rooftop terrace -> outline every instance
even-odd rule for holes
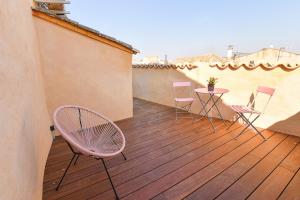
[[[241,129],[242,125],[236,125],[230,132],[222,122],[215,119],[218,128],[216,132],[212,133],[211,127],[206,119],[192,123],[192,119],[185,119],[175,120],[174,108],[137,99],[134,99],[134,117],[117,123],[124,132],[127,142],[124,152],[128,160],[124,161],[121,155],[110,159],[106,159],[109,170],[119,195],[123,199],[217,199],[292,199],[300,196],[299,186],[300,182],[300,151],[299,138],[267,130],[262,133],[269,139],[265,142],[250,129],[236,140],[234,138]],[[73,154],[61,137],[56,137],[51,149],[46,166],[44,181],[44,199],[115,199],[114,195],[101,162],[87,157],[80,157],[78,163],[70,169],[59,192],[55,191],[56,184]]]

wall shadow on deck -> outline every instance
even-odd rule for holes
[[[286,134],[297,135],[294,133],[300,130],[295,130],[295,127],[299,126],[300,120],[300,111],[297,112],[297,113],[283,120],[277,122],[268,127],[267,129],[271,130],[275,130],[279,132],[281,132]]]

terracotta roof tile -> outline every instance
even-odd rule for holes
[[[176,64],[158,64],[154,63],[156,64],[133,64],[133,68],[145,68],[145,69],[149,68],[152,69],[150,68],[159,69],[178,69],[176,68],[182,69],[186,68],[190,70],[196,68],[197,66],[189,64],[178,65]]]
[[[266,63],[252,64],[248,64],[242,63],[244,64],[237,64],[227,63],[225,64],[213,64],[209,65],[212,67],[216,67],[221,70],[223,70],[227,68],[234,70],[236,70],[242,67],[248,70],[253,70],[259,67],[265,70],[272,70],[276,68],[280,68],[287,71],[291,71],[296,69],[300,67],[300,64],[293,64],[295,65],[287,64],[281,64],[283,63],[275,64]]]

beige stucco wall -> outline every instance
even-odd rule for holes
[[[42,186],[45,163],[52,139],[49,129],[50,121],[46,106],[44,91],[40,67],[40,63],[37,40],[30,8],[32,2],[28,0],[15,0],[2,2],[0,9],[0,89],[1,93],[0,100],[0,122],[1,126],[0,153],[0,200],[33,200],[42,198]]]
[[[241,68],[237,70],[232,70],[228,69],[222,70],[210,67],[204,63],[196,63],[199,67],[193,70],[155,69],[144,69],[134,68],[133,73],[133,89],[134,97],[140,98],[167,105],[173,106],[172,81],[191,80],[194,87],[203,87],[207,85],[206,80],[211,76],[218,77],[219,81],[216,86],[230,89],[229,93],[224,95],[223,101],[220,105],[221,111],[226,119],[233,120],[233,113],[227,105],[234,104],[246,104],[258,85],[263,85],[276,88],[276,91],[267,109],[265,114],[256,124],[257,126],[290,134],[300,136],[300,79],[300,69],[288,72],[278,68],[270,71],[266,71],[260,68],[250,71]],[[257,99],[256,108],[261,108],[266,99],[262,97]],[[192,108],[193,112],[199,112],[200,106],[197,99]]]
[[[129,53],[87,37],[46,21],[42,19],[35,17],[35,23],[37,30],[40,44],[41,60],[43,64],[43,71],[45,79],[45,85],[48,109],[50,114],[60,105],[67,104],[75,104],[85,106],[101,113],[114,120],[118,120],[131,117],[132,115],[132,71],[131,64],[133,56]]]

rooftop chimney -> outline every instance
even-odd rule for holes
[[[233,45],[229,45],[227,49],[227,57],[228,59],[232,59],[234,56],[233,49]]]
[[[69,4],[70,2],[71,1],[61,0],[34,0],[35,3],[37,8],[49,13],[62,16],[67,16],[65,15],[70,13],[71,12],[65,11],[65,4]]]
[[[64,4],[55,3],[51,3],[49,4],[48,5],[48,9],[51,10],[64,11]]]
[[[164,64],[167,65],[168,64],[168,60],[167,55],[166,53],[164,59]]]

